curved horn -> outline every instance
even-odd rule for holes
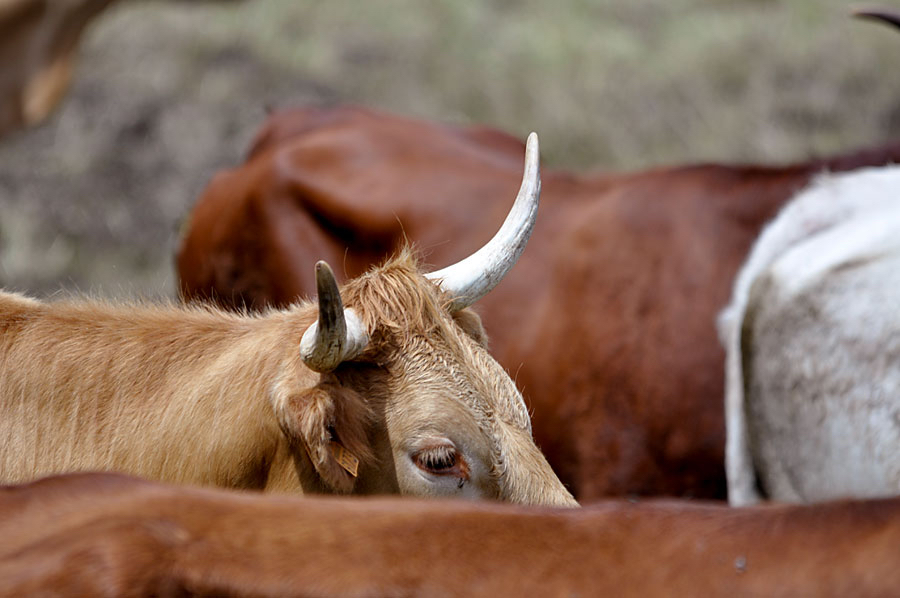
[[[315,266],[319,311],[318,320],[311,325],[303,335],[300,344],[301,358],[310,369],[319,372],[327,372],[333,370],[342,362],[360,354],[368,344],[368,337],[360,319],[351,308],[344,310],[336,280],[332,271],[326,262],[320,260]]]
[[[540,193],[539,152],[537,133],[532,132],[526,141],[525,165],[522,183],[513,207],[500,229],[487,244],[470,256],[453,265],[425,275],[428,279],[438,282],[453,298],[450,309],[456,311],[472,304],[486,294],[498,284],[520,257],[530,236],[536,219]]]
[[[859,18],[866,18],[883,22],[896,27],[900,28],[900,12],[886,8],[862,7],[852,8],[852,16]]]

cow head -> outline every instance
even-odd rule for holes
[[[277,392],[276,407],[283,432],[302,443],[317,473],[331,491],[384,492],[432,496],[488,497],[523,503],[569,505],[577,504],[552,471],[532,439],[529,415],[522,397],[512,380],[486,350],[486,336],[477,315],[466,308],[497,284],[520,256],[533,226],[540,192],[537,140],[533,133],[527,142],[525,178],[513,208],[496,237],[476,253],[449,268],[423,275],[408,248],[384,265],[347,283],[340,291],[330,268],[323,261],[316,264],[319,315],[301,339],[300,356],[303,366],[320,373],[317,385],[297,393]]]

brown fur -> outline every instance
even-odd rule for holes
[[[0,489],[0,596],[228,596],[235,597],[346,596],[619,596],[623,597],[716,596],[731,598],[750,596],[878,597],[894,595],[900,581],[900,499],[738,509],[702,503],[668,502],[605,502],[577,510],[517,507],[487,503],[377,499],[264,497],[232,492],[178,488],[119,476],[94,474],[56,477],[23,486]]]
[[[470,447],[489,444],[498,462],[512,454],[516,469],[480,481],[488,486],[481,494],[528,502],[573,502],[532,443],[528,415],[513,384],[476,341],[481,328],[474,313],[453,317],[443,308],[446,300],[439,288],[420,275],[412,252],[404,248],[396,258],[345,285],[341,294],[369,329],[371,341],[362,356],[323,376],[308,370],[299,357],[299,339],[316,317],[316,306],[305,302],[259,315],[234,314],[213,308],[113,304],[78,299],[44,303],[0,292],[0,429],[5,440],[0,447],[0,476],[7,481],[20,481],[48,473],[92,469],[117,470],[160,480],[238,488],[343,492],[399,492],[403,485],[395,479],[390,448],[435,426],[431,413],[457,406],[459,419],[436,431],[461,437]],[[334,439],[361,461],[359,480],[338,465],[328,446]],[[377,454],[373,444],[386,435],[393,444],[381,444]],[[531,478],[525,492],[516,477]]]
[[[490,335],[492,355],[513,375],[533,409],[535,438],[562,479],[583,499],[626,494],[669,494],[724,498],[724,354],[716,336],[715,317],[729,297],[731,281],[762,225],[817,172],[900,161],[900,144],[825,159],[774,167],[703,165],[655,169],[634,173],[584,176],[544,169],[540,214],[529,245],[514,270],[476,306]],[[504,218],[519,184],[524,147],[518,139],[489,128],[463,128],[404,118],[360,108],[286,110],[272,115],[262,128],[244,165],[216,176],[196,206],[177,261],[185,298],[212,297],[226,307],[284,305],[315,292],[312,271],[305,265],[320,257],[345,266],[345,276],[356,276],[408,238],[424,249],[430,262],[441,267],[463,258],[489,239]]]
[[[34,125],[46,118],[62,97],[70,82],[78,43],[85,27],[115,0],[84,0],[60,2],[53,0],[7,0],[0,8],[0,61],[3,65],[0,75],[0,134],[13,127]]]

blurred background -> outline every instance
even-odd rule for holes
[[[850,4],[839,0],[627,0],[357,1],[253,0],[217,2],[118,0],[91,21],[80,41],[72,85],[52,115],[40,125],[0,136],[0,286],[38,296],[73,290],[104,296],[174,296],[173,258],[181,226],[193,203],[216,171],[238,164],[268,108],[296,104],[358,103],[440,121],[489,124],[523,137],[530,129],[540,132],[544,167],[586,171],[619,171],[699,161],[781,163],[880,143],[900,134],[900,32],[848,17]]]

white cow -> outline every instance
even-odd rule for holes
[[[726,349],[726,469],[730,502],[734,505],[752,504],[764,497],[779,501],[814,502],[845,496],[867,497],[900,494],[900,165],[832,175],[822,174],[810,187],[797,195],[763,231],[736,279],[731,302],[719,318],[719,332]]]

